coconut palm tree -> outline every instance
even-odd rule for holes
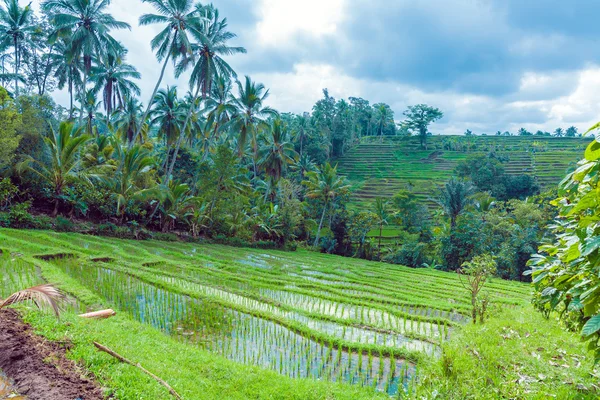
[[[383,226],[389,224],[390,215],[389,210],[389,204],[382,198],[376,198],[375,200],[373,212],[376,217],[377,223],[379,226],[379,233],[378,246],[379,256],[381,256],[381,243]]]
[[[125,149],[121,146],[117,146],[114,157],[118,162],[115,171],[101,178],[103,182],[113,195],[116,201],[116,213],[120,223],[124,222],[123,221],[127,205],[131,200],[138,199],[146,199],[148,195],[152,196],[156,193],[148,188],[143,187],[139,185],[140,178],[145,173],[149,172],[155,164],[155,160],[151,157],[149,151],[138,145]]]
[[[83,75],[81,95],[81,103],[85,101],[87,81],[92,65],[93,56],[100,58],[107,54],[119,54],[123,49],[122,45],[110,35],[110,29],[131,29],[130,25],[124,22],[116,20],[113,16],[105,12],[111,0],[44,0],[42,4],[42,10],[50,14],[52,23],[55,29],[49,36],[49,42],[54,43],[61,37],[69,36],[73,53],[81,56],[83,60]],[[81,120],[84,114],[79,114]]]
[[[51,187],[54,199],[54,210],[52,214],[55,217],[58,213],[60,201],[64,189],[67,185],[78,177],[85,174],[81,167],[81,159],[79,155],[80,151],[90,138],[88,135],[79,135],[73,123],[62,122],[58,130],[51,129],[51,134],[44,139],[50,159],[46,162],[29,158],[19,165],[19,171],[25,169],[33,172],[41,178],[45,183]]]
[[[78,54],[73,51],[73,48],[67,38],[59,38],[52,47],[52,50],[49,54],[51,68],[55,71],[53,76],[58,80],[57,87],[62,90],[66,84],[69,95],[69,119],[72,119],[74,107],[73,96],[75,88],[82,86],[82,76],[81,72],[83,68],[82,58]]]
[[[16,96],[20,95],[18,84],[22,50],[24,45],[28,40],[29,35],[33,33],[35,27],[33,11],[30,4],[25,7],[20,7],[18,0],[4,0],[5,7],[0,8],[0,40],[6,44],[12,43],[14,53],[13,58],[14,74],[13,76]]]
[[[229,77],[219,76],[214,81],[211,90],[210,96],[204,100],[204,112],[206,113],[207,121],[207,128],[212,130],[211,138],[216,138],[218,133],[221,129],[230,119],[232,115],[236,112],[236,108],[233,103],[231,93],[232,85],[232,81]],[[203,160],[205,160],[208,153],[204,153]]]
[[[314,244],[316,247],[320,238],[320,234],[325,216],[328,209],[340,196],[348,192],[349,186],[344,178],[337,175],[337,166],[331,166],[330,163],[326,163],[316,172],[309,172],[305,175],[309,178],[302,182],[307,187],[306,198],[318,200],[323,203],[323,208]]]
[[[236,82],[238,87],[238,97],[233,97],[232,102],[236,109],[236,111],[224,128],[226,128],[231,132],[238,135],[238,153],[240,157],[243,155],[248,136],[250,138],[253,151],[253,168],[254,178],[257,174],[257,168],[256,164],[258,149],[258,143],[257,139],[260,132],[269,128],[269,124],[266,118],[279,116],[277,111],[267,106],[263,106],[264,100],[268,97],[269,93],[262,83],[256,83],[251,80],[249,76],[246,76],[244,84],[238,81]]]
[[[123,107],[116,110],[111,117],[115,133],[123,142],[128,144],[132,141],[135,134],[142,124],[142,104],[134,97],[128,97],[130,98],[125,98]],[[143,143],[148,133],[148,124],[145,122],[141,128],[141,134],[139,137]]]
[[[152,103],[152,108],[150,114],[150,124],[157,127],[159,138],[163,139],[167,149],[164,167],[166,174],[169,163],[170,150],[178,138],[183,126],[183,121],[185,117],[183,109],[177,95],[177,86],[167,86],[167,88],[159,90]]]
[[[455,227],[457,218],[467,206],[471,204],[473,200],[471,196],[475,193],[475,189],[471,182],[453,177],[441,188],[439,189],[438,198],[433,199],[442,209],[445,214],[450,217],[450,226],[452,230]]]
[[[247,52],[243,47],[234,47],[227,45],[228,41],[235,38],[235,34],[227,31],[227,18],[220,19],[218,10],[212,6],[205,6],[197,5],[196,9],[201,18],[195,20],[190,26],[190,32],[196,42],[192,44],[192,49],[191,53],[183,57],[176,68],[176,76],[180,76],[186,69],[192,68],[189,84],[195,92],[192,103],[195,104],[200,91],[202,95],[202,99],[206,99],[207,95],[211,90],[213,81],[219,76],[230,78],[237,76],[235,72],[222,57]],[[194,109],[190,108],[175,148],[173,157],[167,173],[167,181],[170,177],[177,159],[177,155]]]
[[[140,79],[141,75],[135,67],[125,62],[126,50],[115,54],[109,54],[105,57],[94,57],[95,64],[91,69],[91,81],[95,84],[92,90],[97,94],[102,90],[104,107],[107,116],[110,116],[115,108],[123,108],[125,99],[140,95],[140,88],[132,79]]]
[[[300,146],[299,153],[301,159],[303,155],[303,150],[304,142],[307,138],[310,127],[310,118],[306,115],[297,115],[294,120],[294,126],[293,132],[294,139],[298,141]]]
[[[181,57],[191,53],[192,48],[187,35],[188,27],[198,18],[196,9],[193,0],[141,0],[145,3],[148,3],[154,7],[159,14],[145,14],[140,17],[139,22],[141,26],[156,24],[163,24],[164,28],[152,39],[151,44],[152,50],[156,52],[156,56],[158,61],[163,63],[159,77],[151,96],[147,107],[141,121],[145,121],[148,117],[154,100],[164,76],[167,64],[171,60],[174,64]],[[136,140],[141,131],[137,131],[132,142]]]
[[[275,182],[279,180],[284,172],[287,165],[292,164],[298,157],[293,145],[288,139],[288,135],[283,122],[280,118],[273,121],[270,131],[270,135],[266,136],[264,145],[260,149],[258,153],[259,160],[259,164],[265,171],[268,176]]]

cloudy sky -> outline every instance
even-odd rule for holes
[[[230,30],[238,34],[235,44],[246,47],[249,54],[232,57],[229,61],[240,75],[248,75],[270,88],[269,104],[281,111],[302,112],[310,109],[326,87],[334,98],[363,97],[374,103],[383,102],[390,104],[399,121],[407,105],[426,103],[444,110],[445,117],[431,129],[436,133],[461,134],[468,128],[477,133],[492,133],[498,130],[516,131],[521,126],[533,131],[540,129],[549,131],[574,124],[582,131],[600,119],[600,31],[596,18],[600,11],[600,2],[582,0],[215,0],[214,4],[229,21]],[[109,10],[115,17],[132,25],[132,31],[117,31],[113,34],[129,48],[129,59],[142,73],[143,101],[147,101],[159,73],[159,66],[152,53],[149,42],[160,27],[137,27],[138,16],[154,10],[139,0],[113,0]],[[170,71],[164,84],[177,84]],[[65,94],[56,94],[59,101],[66,102]],[[187,80],[181,79],[178,86],[184,87]]]

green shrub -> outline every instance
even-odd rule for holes
[[[74,232],[75,230],[75,224],[70,220],[61,216],[57,216],[55,222],[55,227],[56,231],[63,232]]]
[[[160,241],[173,242],[179,241],[178,240],[178,238],[176,234],[171,233],[153,232],[152,235],[152,239]]]
[[[0,181],[0,210],[7,210],[11,205],[13,199],[18,193],[18,188],[13,184],[9,178],[5,178]]]
[[[405,243],[395,252],[384,257],[383,261],[396,264],[399,264],[415,268],[420,268],[427,264],[429,260],[426,253],[427,247],[425,243],[414,241],[410,241]]]
[[[39,215],[35,216],[32,222],[32,228],[37,229],[46,230],[50,230],[54,228],[54,219],[46,215]]]
[[[26,228],[31,226],[33,222],[33,216],[29,212],[31,205],[30,200],[25,202],[19,203],[12,206],[9,211],[8,216],[10,222],[10,226],[14,228]]]

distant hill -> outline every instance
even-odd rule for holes
[[[400,190],[412,185],[414,192],[426,202],[432,194],[435,187],[450,178],[459,162],[474,154],[486,154],[493,151],[510,159],[503,165],[507,174],[533,174],[544,189],[558,184],[564,177],[567,170],[581,158],[590,138],[565,138],[530,136],[476,136],[472,137],[458,136],[433,136],[428,139],[428,150],[421,150],[418,137],[386,138],[381,144],[377,138],[370,138],[347,152],[344,156],[337,159],[339,173],[349,179],[353,186],[352,205],[356,206],[369,204],[377,197],[391,197]]]

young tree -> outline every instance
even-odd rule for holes
[[[431,107],[425,104],[417,104],[419,105],[409,106],[408,109],[403,113],[407,118],[406,123],[410,130],[417,132],[420,138],[422,148],[427,149],[427,144],[428,126],[432,123],[442,118],[444,113],[437,108]]]
[[[488,254],[476,256],[470,261],[463,263],[462,268],[457,271],[461,284],[469,293],[471,298],[472,312],[472,321],[475,325],[479,314],[480,323],[484,323],[487,308],[489,304],[489,296],[480,297],[480,293],[488,279],[492,277],[496,272],[496,263],[492,256]]]

